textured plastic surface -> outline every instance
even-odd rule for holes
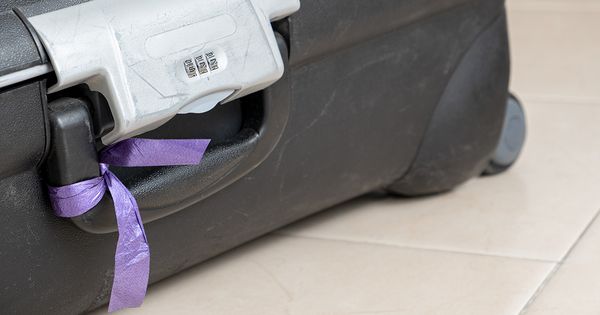
[[[41,60],[34,41],[31,35],[23,23],[15,13],[11,11],[0,13],[0,42],[2,45],[2,51],[0,61],[0,77],[10,73],[29,68],[38,65],[42,65]]]
[[[462,122],[478,121],[480,113],[489,123],[481,135],[504,120],[506,90],[496,91],[484,105],[478,97],[464,96],[464,102],[452,101],[449,90],[469,87],[469,80],[455,79],[469,75],[478,78],[477,88],[469,88],[468,95],[495,86],[505,87],[508,71],[505,27],[501,26],[504,10],[502,1],[348,0],[304,0],[300,12],[279,26],[288,28],[291,60],[286,76],[289,85],[275,85],[262,95],[253,95],[242,108],[256,114],[253,103],[266,106],[276,93],[289,93],[289,104],[271,104],[276,107],[289,106],[288,120],[274,120],[264,127],[277,130],[277,125],[284,125],[284,132],[273,152],[250,173],[238,179],[220,183],[210,197],[194,196],[196,203],[182,204],[185,210],[146,225],[146,230],[153,249],[151,283],[163,279],[282,226],[364,193],[388,186],[404,176],[418,160],[420,150],[429,133],[442,118],[433,118],[436,112],[463,113]],[[0,288],[6,288],[0,297],[0,308],[5,313],[49,313],[74,314],[106,304],[110,289],[116,234],[94,235],[81,230],[71,222],[54,217],[48,208],[44,187],[34,163],[24,163],[16,173],[0,181],[0,247],[3,275],[0,279]],[[139,176],[153,179],[152,175],[171,174],[162,181],[151,182],[138,190],[138,196],[152,196],[153,190],[184,177],[190,184],[175,193],[179,196],[194,193],[193,179],[200,175],[207,179],[213,175],[210,167],[202,171],[142,170],[134,174],[121,170],[114,170],[133,184]],[[470,172],[480,168],[478,161],[491,154],[498,140],[487,143],[486,136],[473,142],[477,144],[463,156],[474,164],[464,166]],[[23,8],[26,13],[62,5],[60,1],[42,1],[43,5]],[[147,198],[148,207],[170,205],[170,199],[156,200]],[[443,182],[462,182],[463,173],[445,172],[450,177]],[[175,128],[168,126],[154,132],[152,136],[173,135]],[[486,47],[497,47],[493,57],[476,53]],[[481,68],[498,70],[487,76],[478,74]],[[454,136],[452,123],[448,122],[450,130],[445,133],[448,141]],[[45,135],[36,132],[27,135],[39,141]],[[417,181],[421,190],[436,190]],[[16,133],[10,141],[20,142],[21,133]],[[233,110],[232,120],[240,119]],[[492,118],[494,111],[503,114]]]
[[[46,134],[45,103],[45,87],[43,82],[32,82],[0,93],[0,154],[1,158],[0,167],[0,180],[37,166],[41,163],[47,144]],[[0,191],[0,198],[7,198],[6,191]]]

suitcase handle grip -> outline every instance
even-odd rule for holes
[[[123,183],[127,186],[137,200],[144,223],[156,221],[184,209],[209,197],[237,181],[260,165],[271,153],[279,141],[287,125],[291,103],[290,85],[288,77],[288,52],[286,43],[281,35],[276,34],[286,68],[283,78],[268,89],[258,94],[248,97],[242,104],[242,108],[247,112],[242,130],[231,140],[211,146],[205,154],[202,163],[196,166],[162,167],[124,179]],[[105,197],[99,205],[85,214],[72,220],[79,228],[90,233],[99,234],[112,233],[118,231],[111,199]]]

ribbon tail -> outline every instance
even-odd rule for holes
[[[166,166],[189,165],[196,165],[200,163],[204,155],[211,140],[204,140],[200,139],[192,140],[156,140],[135,138],[123,141],[105,148],[100,155],[100,160],[104,163],[115,166],[130,167]]]
[[[119,234],[115,257],[114,277],[109,308],[109,313],[127,308],[133,308],[141,306],[145,296],[148,283],[150,264],[150,251],[137,203],[131,193],[113,173],[108,170],[105,176],[106,184],[113,198]]]

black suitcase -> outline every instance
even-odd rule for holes
[[[403,196],[415,196],[445,192],[478,175],[504,172],[516,159],[524,140],[524,118],[519,103],[508,94],[509,52],[504,4],[503,0],[302,0],[300,12],[273,24],[286,67],[284,77],[266,90],[217,107],[207,114],[179,116],[157,130],[144,134],[144,138],[208,138],[214,140],[200,166],[113,169],[138,200],[152,251],[150,283],[156,282],[276,229],[352,198],[380,189]],[[107,126],[102,96],[81,86],[48,96],[47,87],[54,79],[51,74],[2,85],[2,78],[12,73],[43,66],[49,62],[27,21],[28,17],[87,1],[83,0],[1,0],[0,5],[0,169],[0,308],[2,314],[77,314],[107,304],[111,289],[116,237],[115,214],[109,198],[83,216],[70,220],[55,217],[49,203],[46,184],[65,185],[98,175],[97,152],[86,145]],[[64,111],[68,113],[69,122],[59,120]]]

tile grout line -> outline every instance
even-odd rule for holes
[[[525,315],[529,309],[530,307],[535,301],[539,295],[543,292],[545,288],[553,278],[554,276],[562,266],[562,262],[558,262],[548,274],[536,289],[532,296],[530,297],[521,310],[518,314],[521,315]]]
[[[370,241],[360,241],[338,238],[332,238],[313,236],[299,235],[278,231],[271,233],[273,234],[281,236],[311,240],[315,240],[333,242],[338,242],[359,245],[366,245],[386,247],[415,251],[423,251],[453,254],[458,254],[472,256],[494,258],[500,258],[533,262],[551,264],[558,264],[558,261],[549,260],[515,256],[495,254],[490,254],[446,249],[427,247],[420,247],[401,245],[386,243],[381,243]]]
[[[525,315],[530,307],[541,294],[556,274],[559,271],[566,261],[567,258],[570,257],[573,252],[582,239],[596,222],[600,222],[600,208],[596,213],[592,219],[579,236],[567,252],[551,271],[548,275],[536,290],[522,309],[519,315]]]

